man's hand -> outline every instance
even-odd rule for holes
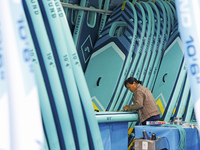
[[[125,110],[129,110],[129,105],[127,105],[122,108]]]

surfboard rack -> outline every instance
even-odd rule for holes
[[[66,3],[62,2],[61,3],[63,7],[65,7],[75,9],[89,11],[91,11],[103,14],[109,15],[113,12],[112,11],[100,9],[85,7],[79,6]]]

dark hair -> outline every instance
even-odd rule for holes
[[[135,82],[138,84],[142,84],[142,81],[137,80],[136,78],[130,77],[129,78],[125,80],[124,84],[125,88],[127,83],[132,84]]]

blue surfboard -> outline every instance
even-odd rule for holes
[[[138,19],[138,23],[137,36],[136,38],[134,47],[132,47],[132,48],[134,52],[130,61],[127,60],[128,65],[128,69],[127,67],[124,67],[122,74],[118,82],[118,84],[115,91],[114,97],[111,99],[110,104],[111,105],[109,109],[109,110],[113,110],[113,109],[116,104],[119,94],[123,95],[121,92],[121,88],[124,88],[124,81],[129,75],[129,77],[133,75],[138,64],[141,56],[143,54],[143,50],[144,44],[147,38],[148,39],[150,38],[148,37],[147,36],[147,31],[149,31],[145,29],[147,29],[147,18],[145,18],[149,15],[145,16],[145,11],[143,7],[139,3],[135,3],[133,4],[136,10]],[[144,38],[147,37],[146,39]],[[130,56],[130,53],[129,54]]]
[[[183,91],[181,96],[177,107],[176,110],[175,116],[178,117],[183,117],[184,111],[185,111],[188,98],[189,97],[190,85],[189,81],[188,76],[186,76],[186,80],[184,81],[185,83]]]
[[[135,5],[141,5],[141,8],[142,6],[144,11],[143,15],[145,16],[145,20],[143,20],[141,25],[142,29],[143,30],[141,30],[143,34],[139,37],[139,42],[136,42],[138,49],[135,58],[132,58],[132,60],[130,68],[126,77],[127,78],[131,76],[138,77],[141,71],[142,71],[143,63],[148,52],[149,48],[149,45],[151,48],[153,40],[150,40],[151,36],[149,35],[153,35],[152,30],[152,26],[154,23],[154,21],[152,25],[152,20],[153,14],[151,7],[146,3],[142,2],[140,4],[138,3],[134,3],[135,7],[138,7]],[[120,91],[120,95],[118,98],[117,103],[114,110],[117,110],[120,104],[122,103],[123,99],[125,104],[126,98],[130,93],[131,95],[130,91],[127,95],[127,88],[124,87],[124,84],[122,84],[121,86],[120,84],[121,89]],[[138,18],[142,19],[138,13]],[[144,25],[144,21],[146,22]],[[138,27],[140,25],[139,23]],[[125,79],[124,77],[124,79],[123,82]],[[138,12],[139,14],[139,11]]]
[[[191,90],[189,96],[189,97],[187,102],[185,112],[183,117],[183,121],[188,122],[190,122],[192,118],[192,114],[194,110],[194,106],[193,101],[191,94]]]
[[[136,27],[137,22],[137,18],[135,9],[131,2],[124,2],[123,4],[117,7],[110,17],[105,26],[105,27],[96,43],[94,48],[94,52],[91,57],[87,68],[85,73],[85,77],[92,97],[95,104],[100,110],[106,110],[109,104],[111,99],[114,94],[117,83],[125,66],[131,65],[125,62],[129,62],[133,53],[134,42],[136,37],[137,25]]]
[[[54,117],[57,130],[57,131],[59,138],[60,147],[66,149],[75,149],[75,144],[71,126],[67,109],[64,96],[61,85],[59,77],[57,68],[52,50],[47,33],[43,20],[41,10],[39,5],[37,1],[32,2],[34,3],[25,3],[31,8],[32,8],[33,4],[35,9],[29,9],[29,13],[31,17],[27,17],[28,21],[31,33],[33,38],[34,45],[36,46],[36,50],[38,58],[39,59],[45,81],[46,87],[48,90],[51,89],[52,93],[50,92],[48,93],[50,97],[52,97],[50,102]],[[70,139],[68,138],[71,137]]]
[[[162,9],[166,9],[162,11],[165,11],[166,13],[166,33],[163,39],[160,44],[159,49],[154,62],[153,64],[152,71],[148,74],[150,74],[150,77],[148,81],[146,86],[147,86],[151,91],[153,87],[155,82],[154,82],[157,75],[157,74],[159,67],[160,62],[162,58],[162,56],[164,52],[167,42],[171,32],[171,25],[172,27],[171,20],[171,16],[172,16],[171,12],[168,8],[169,6],[164,2],[160,1],[156,1],[156,3],[155,4],[162,7]]]
[[[65,97],[65,101],[69,115],[70,121],[72,128],[74,137],[76,144],[76,148],[79,149],[83,148],[84,149],[89,149],[89,145],[87,137],[86,128],[86,126],[84,118],[78,91],[74,77],[72,68],[69,56],[67,49],[67,47],[64,37],[65,39],[63,32],[60,18],[65,16],[61,5],[59,1],[54,0],[50,2],[54,4],[53,5],[49,7],[49,2],[39,2],[42,11],[43,19],[48,20],[46,21],[45,22],[46,28],[49,32],[48,34],[49,38],[51,41],[51,45],[53,49],[53,54],[55,58],[59,76],[61,83],[63,92]],[[56,16],[52,16],[52,9],[54,9],[54,7],[56,8],[54,14]]]
[[[161,45],[161,38],[163,41],[165,34],[166,30],[166,19],[165,14],[163,17],[163,10],[159,9],[157,10],[161,10],[159,12],[159,16],[160,16],[157,20],[157,29],[158,27],[157,32],[155,32],[157,36],[156,37],[154,40],[155,40],[155,43],[153,51],[149,51],[151,52],[150,56],[151,55],[149,59],[149,63],[147,65],[149,66],[144,66],[143,69],[144,70],[140,77],[140,78],[144,79],[142,80],[143,82],[143,84],[145,87],[148,81],[147,77],[150,75],[151,71],[151,67],[152,67],[154,63],[154,59],[156,58],[159,46],[160,43]],[[124,101],[122,105],[123,106],[128,104],[132,101],[131,100],[132,95],[130,91],[128,94],[128,95]],[[161,35],[159,34],[157,33],[161,33]],[[163,30],[164,28],[165,30]],[[161,30],[158,30],[159,29]]]
[[[73,33],[75,26],[77,18],[78,13],[78,9],[69,8],[65,7],[63,7],[65,14],[67,20],[70,28],[71,34],[73,34]],[[79,6],[80,4],[80,0],[62,0],[61,2],[70,4]]]
[[[95,42],[96,42],[98,35],[99,26],[100,22],[100,14],[96,12],[79,10],[73,34],[74,44],[75,42],[76,47],[82,67],[83,71],[85,72],[87,65],[93,50]],[[100,1],[88,0],[81,0],[80,2],[80,6],[92,8],[100,9],[99,2]]]
[[[147,87],[148,83],[149,80],[153,69],[154,63],[155,62],[157,57],[161,52],[163,49],[163,47],[167,30],[167,23],[166,12],[164,8],[164,7],[160,1],[156,1],[154,2],[157,7],[159,11],[160,17],[160,25],[159,23],[160,29],[160,33],[158,41],[158,45],[155,46],[152,55],[151,55],[149,63],[147,68],[144,75],[143,73],[142,76],[140,78],[144,80],[142,80],[143,82],[143,86]]]
[[[38,89],[39,94],[41,111],[43,119],[43,122],[46,133],[46,139],[48,142],[49,148],[52,149],[60,149],[59,139],[58,136],[57,132],[56,125],[54,118],[53,112],[51,106],[50,101],[53,101],[53,97],[51,97],[52,92],[50,87],[47,86],[49,85],[44,82],[48,80],[43,77],[47,76],[43,68],[43,65],[45,64],[39,64],[43,62],[40,62],[34,45],[32,42],[30,53],[34,67]],[[30,12],[34,12],[34,8],[30,6],[35,5],[34,1],[32,4],[30,1],[23,1],[23,5],[26,16],[29,21],[29,29],[32,30],[31,22],[30,18],[31,18]],[[33,38],[35,38],[34,35],[29,35]]]
[[[85,123],[87,130],[88,140],[90,148],[91,149],[97,149],[102,150],[103,148],[102,141],[98,124],[96,120],[93,108],[91,101],[91,98],[87,85],[81,65],[79,59],[74,43],[72,36],[71,36],[69,27],[67,22],[63,15],[59,15],[59,22],[58,19],[55,23],[60,25],[61,33],[57,34],[57,36],[62,35],[63,32],[64,38],[63,36],[64,42],[59,44],[64,46],[63,43],[66,43],[66,46],[65,51],[66,49],[69,55],[69,59],[72,65],[72,69],[78,90],[81,100],[81,104],[85,121]],[[64,14],[61,8],[61,7],[60,3],[56,3],[56,6],[59,14]],[[73,104],[72,107],[75,108],[74,111],[77,111],[77,106],[73,106],[76,105],[77,101],[78,100],[72,99]],[[80,131],[84,125],[82,120],[80,124],[81,128],[77,128],[77,133],[82,133],[82,131]],[[88,143],[86,143],[80,147],[80,149],[85,148],[87,149],[86,144]],[[57,32],[56,27],[51,29],[55,31],[53,32]],[[75,88],[71,88],[71,85],[70,87],[72,92]],[[75,118],[79,120],[79,115]],[[87,140],[85,139],[79,139],[80,141],[83,140]],[[68,60],[64,59],[65,63]],[[71,84],[70,80],[68,82]]]
[[[146,73],[147,73],[148,66],[151,61],[151,56],[152,58],[153,53],[157,53],[155,52],[157,49],[158,45],[160,41],[159,42],[160,36],[160,32],[162,31],[161,24],[160,16],[161,10],[159,12],[159,10],[156,5],[152,2],[147,3],[150,5],[153,11],[154,17],[155,18],[151,18],[155,21],[155,29],[153,35],[153,43],[148,52],[148,54],[146,58],[145,63],[143,67],[142,71],[140,75],[139,80],[144,81]]]
[[[164,108],[165,109],[170,98],[171,92],[172,94],[173,87],[177,78],[178,78],[179,69],[182,63],[183,55],[182,45],[181,41],[179,37],[177,37],[168,48],[165,52],[163,56],[163,57],[158,74],[153,90],[153,92],[152,92],[156,101],[161,101],[162,104]],[[160,111],[163,113],[163,110]]]

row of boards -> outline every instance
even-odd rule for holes
[[[92,94],[92,99],[96,107],[101,111],[108,110],[112,111],[121,110],[123,105],[129,104],[131,96],[123,86],[123,82],[127,76],[132,76],[137,77],[143,81],[143,85],[149,87],[152,91],[162,114],[163,114],[165,109],[169,107],[168,102],[172,93],[174,93],[173,86],[178,75],[177,69],[182,65],[183,53],[178,51],[174,52],[172,49],[177,48],[182,49],[181,44],[181,40],[175,38],[179,37],[175,3],[174,1],[166,2],[148,2],[148,4],[143,2],[135,3],[137,1],[131,1],[134,3],[119,1],[114,2],[107,0],[95,4],[89,1],[84,4],[79,1],[65,1],[63,2],[86,7],[97,8],[107,10],[112,10],[113,12],[110,16],[97,14],[84,11],[69,9],[64,7],[69,25],[79,53],[79,57],[82,58],[82,65],[90,91]],[[168,35],[165,37],[165,47],[163,47],[163,52],[157,53],[162,50],[161,38],[165,29]],[[158,68],[154,66],[155,63],[160,65],[159,57],[164,57],[158,74],[158,80],[155,80],[156,77],[149,77],[157,75]],[[89,25],[89,15],[91,19],[96,20],[93,26]],[[169,81],[163,85],[165,79],[163,79],[159,86],[157,84],[161,82],[159,78],[168,78]],[[169,62],[176,64],[172,70]],[[83,34],[85,30],[88,30],[87,34]],[[82,45],[81,47],[78,43],[78,39]],[[79,38],[76,37],[76,34],[80,34]],[[90,61],[88,68],[87,67],[87,62]],[[171,73],[167,73],[169,68]],[[170,44],[176,44],[174,45],[169,47]],[[135,5],[131,7],[126,5],[131,5]],[[176,60],[176,63],[170,60]],[[153,89],[154,83],[155,85],[154,92]],[[171,90],[163,90],[169,88]],[[75,20],[79,18],[77,22]],[[164,50],[166,51],[164,55]],[[155,52],[151,54],[154,50]]]
[[[101,110],[106,110],[113,111],[120,110],[123,105],[130,103],[131,93],[127,91],[123,84],[126,78],[132,76],[144,82],[142,84],[152,90],[160,62],[167,44],[169,38],[177,20],[174,3],[173,2],[159,1],[145,3],[145,2],[137,3],[131,3],[126,1],[117,7],[116,7],[106,23],[94,47],[92,54],[85,72],[85,76],[94,104]]]

